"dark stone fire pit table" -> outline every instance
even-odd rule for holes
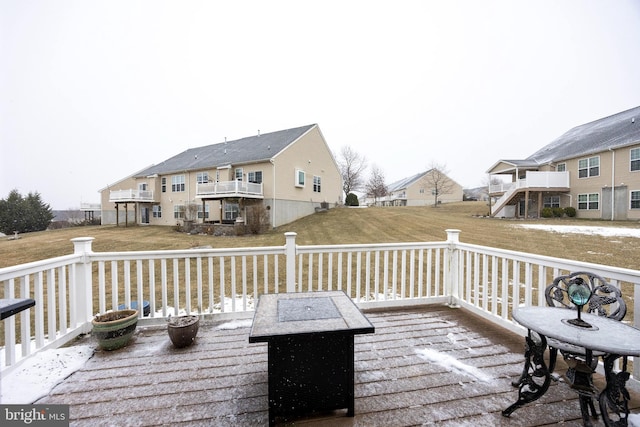
[[[269,294],[260,296],[249,337],[249,343],[268,342],[268,379],[269,425],[273,427],[277,416],[298,416],[317,411],[347,408],[347,416],[354,416],[354,334],[375,333],[375,328],[343,291]]]

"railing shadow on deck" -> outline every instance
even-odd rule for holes
[[[444,304],[469,310],[508,330],[524,335],[525,330],[511,320],[511,311],[518,306],[545,306],[544,289],[557,276],[576,271],[591,271],[603,277],[615,286],[621,288],[630,309],[625,322],[640,329],[640,278],[640,271],[468,244],[459,241],[460,230],[446,230],[448,240],[439,242],[388,243],[339,245],[296,245],[296,233],[285,233],[285,245],[261,247],[120,252],[92,252],[92,237],[73,238],[74,254],[0,269],[0,298],[34,298],[37,306],[4,320],[4,337],[0,336],[1,373],[8,373],[38,351],[62,346],[78,336],[91,332],[91,320],[97,314],[123,307],[150,305],[150,314],[146,318],[140,309],[139,325],[163,324],[167,316],[190,313],[208,317],[233,318],[250,316],[258,296],[266,293],[335,290],[344,290],[362,308],[386,308],[430,304]],[[640,363],[633,362],[632,384],[640,384]]]

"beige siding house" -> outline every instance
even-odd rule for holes
[[[252,136],[202,147],[193,148],[121,180],[101,190],[102,224],[118,224],[130,221],[139,224],[170,225],[182,224],[186,220],[215,223],[233,223],[245,220],[252,209],[258,207],[274,228],[315,212],[319,208],[332,208],[342,202],[342,180],[338,166],[317,124]]]
[[[463,188],[456,182],[436,170],[432,169],[389,184],[387,188],[389,194],[381,199],[378,199],[377,203],[386,206],[425,206],[434,205],[436,200],[436,191],[438,191],[437,199],[439,203],[459,202],[463,200]],[[438,178],[433,178],[435,174]]]
[[[640,106],[626,111],[573,128],[548,145],[542,148],[524,160],[500,160],[487,171],[492,178],[501,178],[504,182],[490,185],[489,194],[497,200],[492,206],[492,216],[503,217],[540,217],[542,209],[546,207],[574,207],[579,218],[618,220],[640,220]]]

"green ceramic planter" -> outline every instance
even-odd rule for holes
[[[128,343],[136,328],[138,319],[138,310],[126,309],[106,313],[95,317],[92,322],[93,328],[92,335],[96,337],[101,348],[105,350],[115,350],[123,347]]]

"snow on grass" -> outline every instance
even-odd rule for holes
[[[516,227],[553,232],[568,234],[567,233],[593,235],[599,235],[607,237],[625,237],[640,238],[640,228],[612,227],[590,226],[566,225],[525,224],[518,224]]]
[[[466,364],[449,355],[430,349],[418,349],[414,351],[421,358],[430,362],[435,363],[450,371],[471,377],[483,382],[490,382],[491,377],[483,373],[480,369]]]

